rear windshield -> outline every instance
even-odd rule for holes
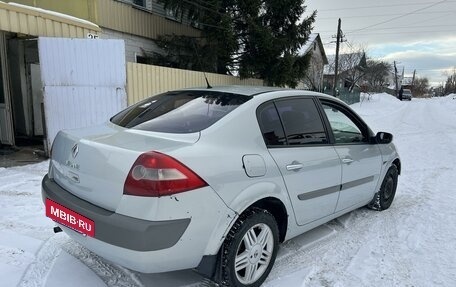
[[[202,91],[180,91],[161,94],[147,99],[129,107],[118,114],[111,118],[111,122],[122,127],[158,132],[171,133],[189,133],[198,132],[210,126],[242,104],[248,101],[251,97],[242,95],[218,92]]]

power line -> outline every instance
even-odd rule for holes
[[[443,27],[448,27],[448,25],[425,25],[421,26],[402,26],[390,27],[377,29],[374,31],[392,30],[402,29],[417,28],[424,28]],[[354,30],[350,31],[350,30],[346,32],[349,34],[358,34],[358,32],[353,32],[357,30]],[[321,33],[329,33],[332,31],[328,30],[326,31],[318,31]]]
[[[438,2],[419,9],[409,12],[399,16],[394,17],[390,19],[374,24],[370,25],[360,29],[355,30],[349,33],[348,34],[356,32],[361,31],[377,26],[388,23],[401,18],[405,16],[411,15],[417,12],[419,12],[430,8],[441,4],[450,0],[444,0]]]
[[[440,15],[439,17],[435,17],[426,19],[421,19],[418,21],[416,21],[412,23],[410,23],[411,25],[427,23],[427,22],[431,22],[435,20],[442,20],[442,18]],[[451,26],[451,24],[446,21],[447,25],[447,26]]]
[[[346,20],[349,20],[355,18],[366,18],[379,17],[394,16],[403,15],[400,13],[390,13],[388,14],[372,14],[368,15],[364,14],[365,15],[360,15],[346,16]],[[436,11],[424,12],[420,12],[414,13],[418,15],[421,14],[427,14],[425,15],[432,14],[445,14],[452,13],[456,12],[456,10],[448,10],[444,11]],[[338,17],[317,17],[317,20],[333,20]]]
[[[219,8],[213,3],[208,2],[210,1],[200,0],[194,0],[195,2],[199,2],[206,5],[214,8]]]
[[[442,67],[440,68],[427,69],[423,68],[405,68],[405,71],[408,72],[415,70],[420,71],[434,71],[438,72],[441,71],[445,71],[452,68],[453,67],[449,67],[447,68]]]
[[[398,4],[380,5],[362,6],[346,8],[340,8],[324,9],[316,10],[319,12],[329,12],[347,10],[367,9],[374,8],[394,7],[408,6],[415,5],[419,5],[436,4],[436,2],[411,2],[409,3]],[[456,1],[440,1],[443,2],[447,2],[451,3],[456,2]]]
[[[211,8],[204,6],[200,4],[202,2],[207,4],[207,2],[203,1],[197,1],[200,2],[200,3],[196,3],[196,1],[183,0],[183,2],[188,3],[186,4],[194,6],[196,7],[207,11],[212,12],[219,15],[224,15],[218,11],[215,10]]]
[[[383,32],[377,33],[373,32],[362,34],[364,33],[354,33],[356,32],[351,33],[347,33],[347,34],[351,34],[354,36],[361,36],[380,35],[385,35],[404,34],[416,34],[431,33],[450,32],[454,32],[454,29],[449,29],[445,30],[441,30],[417,31],[411,31],[393,32]]]

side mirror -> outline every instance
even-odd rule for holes
[[[391,143],[393,139],[393,135],[391,133],[383,132],[378,132],[375,137],[375,139],[376,143],[381,144],[387,144]]]

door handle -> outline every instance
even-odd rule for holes
[[[351,164],[354,160],[350,158],[344,158],[343,160],[342,158],[342,163],[347,164],[347,165]]]
[[[293,163],[286,166],[286,169],[289,171],[297,171],[303,168],[303,164],[297,162],[293,162]]]

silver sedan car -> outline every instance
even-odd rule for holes
[[[42,181],[42,193],[47,215],[58,224],[56,231],[63,230],[75,240],[102,257],[133,270],[150,273],[192,268],[214,281],[226,286],[260,286],[267,277],[275,260],[279,244],[350,211],[365,206],[378,210],[389,209],[395,195],[401,164],[390,134],[385,132],[374,134],[362,119],[345,104],[336,98],[313,92],[262,87],[219,87],[210,89],[190,89],[169,92],[152,97],[129,107],[113,117],[106,124],[77,130],[61,131],[54,140],[49,171]]]

